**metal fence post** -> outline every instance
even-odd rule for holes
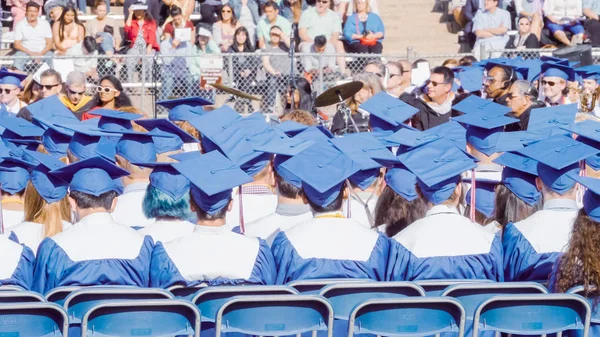
[[[322,54],[319,53],[318,61],[319,75],[319,87],[318,94],[320,94],[324,91],[323,70]]]
[[[480,47],[480,61],[483,60],[487,59],[485,44],[481,44]]]
[[[146,93],[146,65],[148,61],[147,60],[148,55],[142,55],[142,67],[141,78],[140,82],[142,85],[141,84],[140,99],[140,107],[143,111],[144,109],[144,97]]]
[[[407,49],[407,59],[410,63],[414,62],[413,48],[410,46],[408,46]]]
[[[233,86],[233,80],[234,76],[233,67],[233,54],[231,53],[229,54],[228,55],[228,66],[229,76],[228,74],[229,81],[228,86]]]

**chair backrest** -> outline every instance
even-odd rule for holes
[[[320,279],[298,280],[292,281],[287,283],[286,285],[295,289],[300,293],[308,295],[312,294],[316,295],[320,293],[321,289],[326,286],[332,284],[340,283],[359,282],[369,282],[372,280],[366,279],[341,279]]]
[[[348,336],[351,337],[355,334],[369,334],[400,337],[410,336],[414,337],[434,335],[442,333],[449,333],[458,334],[458,337],[463,337],[466,317],[465,310],[459,302],[451,298],[445,297],[408,297],[404,298],[366,300],[359,304],[352,310],[348,324]]]
[[[514,294],[547,294],[548,290],[540,284],[535,282],[518,282],[496,283],[490,283],[484,282],[482,283],[464,283],[452,285],[448,287],[442,292],[442,296],[446,296],[454,298],[460,302],[466,310],[467,320],[472,320],[478,305],[487,299],[495,295]]]
[[[68,328],[68,320],[66,312],[59,306],[53,303],[45,303],[39,302],[37,303],[8,303],[0,304],[0,336],[7,336],[55,337],[66,336]]]
[[[461,279],[440,279],[438,280],[419,280],[413,282],[421,286],[425,291],[427,296],[441,296],[442,292],[449,286],[456,284],[469,283],[489,283],[493,281],[487,280]]]
[[[419,286],[413,283],[407,282],[367,282],[363,283],[345,282],[341,283],[331,284],[322,288],[319,294],[329,300],[334,309],[335,319],[348,320],[353,308],[358,304],[366,300],[382,298],[384,299],[420,296],[425,296],[424,290]]]
[[[600,305],[594,305],[594,300],[595,302],[596,298],[587,298],[585,295],[585,291],[583,286],[577,286],[568,290],[567,293],[571,294],[575,294],[583,296],[587,300],[590,305],[592,309],[591,317],[591,321],[592,325],[599,325],[600,323]]]
[[[46,302],[45,298],[39,294],[35,292],[27,291],[0,291],[0,303],[17,303]]]
[[[222,305],[217,314],[215,325],[215,337],[220,337],[222,333],[228,333],[235,332],[263,336],[273,336],[292,335],[312,331],[327,331],[327,336],[332,337],[333,319],[333,309],[328,301],[321,296],[309,295],[268,295],[264,296],[235,296]]]
[[[176,298],[183,298],[191,300],[196,293],[201,289],[205,288],[209,285],[202,283],[200,284],[192,287],[188,287],[181,285],[177,285],[167,288],[167,292],[168,291],[173,294]]]
[[[524,335],[540,335],[561,332],[567,330],[583,330],[583,337],[587,337],[590,324],[591,308],[586,299],[578,295],[570,294],[535,294],[531,295],[502,295],[491,297],[480,304],[476,310],[473,322],[473,336],[477,336],[480,331],[491,331]]]
[[[88,310],[98,304],[117,300],[121,301],[130,300],[145,300],[172,299],[174,298],[172,294],[163,289],[151,288],[123,287],[117,286],[97,286],[80,288],[68,295],[64,301],[63,307],[67,310],[71,325],[79,323]]]
[[[244,285],[242,286],[232,286],[210,287],[205,288],[198,291],[191,301],[193,303],[198,307],[202,315],[202,322],[215,322],[217,313],[221,306],[234,296],[259,295],[293,295],[298,293],[295,289],[287,286],[268,286]]]
[[[77,290],[81,288],[80,286],[66,286],[62,287],[58,287],[53,289],[45,295],[46,300],[49,302],[55,303],[61,306],[63,305],[65,300],[68,295]]]
[[[3,285],[1,286],[0,287],[0,291],[24,291],[26,290],[22,287],[15,285]]]
[[[142,300],[114,301],[99,303],[86,312],[81,322],[81,336],[91,337],[96,336],[110,337],[143,336],[151,337],[160,336],[177,336],[182,335],[200,337],[200,314],[195,306],[187,301],[168,299],[159,300]]]

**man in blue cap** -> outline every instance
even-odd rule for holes
[[[542,67],[543,76],[540,85],[542,89],[546,106],[553,106],[569,104],[571,103],[569,99],[566,96],[565,92],[569,81],[574,81],[574,72],[571,67],[552,63],[544,63]]]
[[[16,116],[20,109],[28,105],[25,102],[21,101],[18,96],[23,88],[21,82],[28,76],[25,74],[11,72],[3,68],[0,71],[0,108],[4,107],[11,116]]]
[[[154,241],[148,236],[144,237],[129,227],[116,223],[110,214],[117,203],[118,187],[113,180],[123,176],[127,176],[128,172],[100,157],[93,157],[49,172],[69,183],[69,199],[74,215],[75,223],[70,229],[43,241],[38,250],[33,284],[32,288],[43,295],[55,287],[66,286],[120,285],[143,287],[149,287],[149,278],[150,260]]]
[[[578,207],[576,201],[576,181],[570,178],[569,174],[579,174],[580,170],[579,162],[598,153],[599,151],[568,136],[558,135],[528,146],[517,152],[538,162],[536,184],[542,194],[544,202],[543,209],[535,213],[524,220],[514,223],[510,223],[505,227],[503,239],[504,255],[504,275],[506,281],[526,281],[547,280],[554,264],[566,247],[574,220],[578,212]]]
[[[346,155],[327,143],[317,143],[285,162],[282,167],[301,179],[304,202],[308,204],[313,214],[312,218],[278,234],[273,242],[272,249],[277,267],[277,284],[284,284],[294,280],[328,278],[354,278],[384,281],[389,248],[389,242],[383,235],[365,227],[357,222],[344,216],[342,210],[344,201],[348,196],[348,187],[345,180],[358,171],[361,167]]]
[[[476,164],[464,152],[446,141],[440,139],[402,154],[398,158],[407,168],[417,176],[417,186],[420,193],[428,201],[429,209],[423,219],[418,220],[393,237],[390,249],[390,255],[386,280],[399,281],[410,281],[430,279],[485,279],[496,281],[503,281],[501,238],[460,214],[458,210],[462,192],[461,173],[474,168]]]
[[[251,177],[246,174],[235,164],[216,150],[172,165],[174,168],[191,182],[190,189],[190,206],[197,216],[197,223],[192,233],[167,243],[159,242],[153,251],[150,272],[151,286],[165,288],[175,285],[183,285],[189,287],[204,283],[210,285],[227,285],[250,284],[269,285],[274,284],[276,270],[272,255],[266,242],[261,239],[247,237],[231,231],[226,224],[226,213],[232,209],[232,188],[251,181]]]

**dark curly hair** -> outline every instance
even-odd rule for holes
[[[386,225],[385,233],[388,237],[392,237],[407,227],[414,222],[424,217],[427,210],[427,204],[421,196],[418,197],[412,201],[408,201],[404,198],[396,193],[391,187],[386,186],[378,199],[375,209],[375,217],[373,227],[378,227],[382,225]]]

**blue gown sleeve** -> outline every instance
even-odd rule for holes
[[[241,230],[240,226],[237,226],[233,227],[231,231],[238,234],[242,234],[241,231]]]
[[[490,250],[491,259],[493,266],[493,271],[491,271],[491,276],[496,278],[493,280],[499,282],[504,282],[504,277],[503,250],[501,232],[496,234]]]
[[[187,285],[187,281],[183,277],[174,263],[168,255],[162,243],[163,242],[158,242],[154,247],[152,254],[150,265],[150,286],[157,288],[166,288],[178,284],[183,284]]]
[[[387,267],[389,259],[390,251],[390,239],[383,235],[384,234],[379,233],[379,235],[370,257],[369,262],[372,263],[377,281],[385,281],[387,276],[386,275]]]
[[[12,276],[15,281],[15,284],[24,288],[28,290],[32,288],[31,287],[33,282],[33,275],[35,263],[35,257],[32,250],[28,247],[22,245],[23,249],[19,262]]]
[[[537,253],[530,243],[511,222],[505,228],[503,241],[504,255],[504,281],[546,281],[552,269],[552,267],[561,255],[559,252],[541,253]]]
[[[33,275],[33,281],[31,289],[41,294],[44,294],[57,286],[58,276],[62,274],[63,252],[61,248],[50,238],[45,238],[41,243],[39,247]]]
[[[412,255],[401,243],[396,240],[392,238],[390,241],[389,257],[385,279],[387,281],[404,281],[410,279],[411,269],[411,261]]]
[[[9,235],[8,239],[16,243],[20,244],[18,237],[16,234],[17,233],[11,232]]]
[[[272,254],[270,249],[265,240],[259,238],[260,245],[256,260],[249,282],[250,283],[254,284],[271,285],[275,284],[277,270],[275,266],[275,262]]]
[[[272,245],[271,249],[273,257],[275,262],[276,272],[275,284],[280,285],[287,283],[288,270],[290,267],[294,254],[294,249],[293,247],[287,238],[284,232],[280,232],[275,238]]]

